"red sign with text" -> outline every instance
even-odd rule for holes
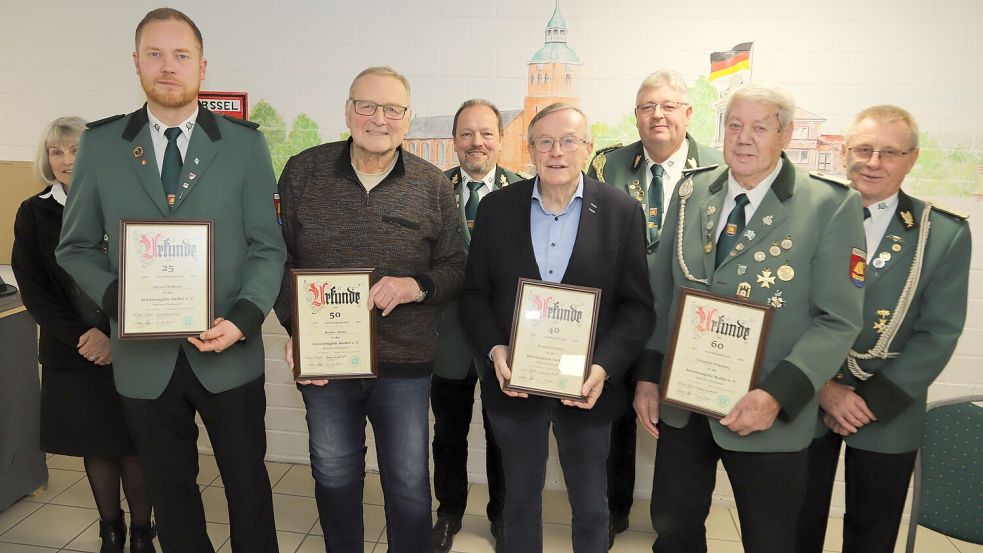
[[[211,111],[221,115],[225,115],[245,120],[248,119],[248,96],[246,92],[229,92],[207,91],[200,91],[198,95],[199,102]]]

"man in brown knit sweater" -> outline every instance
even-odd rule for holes
[[[386,504],[388,542],[393,553],[431,551],[431,510],[428,452],[428,406],[431,366],[437,345],[435,324],[440,302],[455,295],[462,286],[465,258],[453,188],[437,167],[399,148],[410,122],[408,81],[390,68],[370,67],[353,80],[344,113],[352,139],[313,147],[289,159],[279,182],[284,235],[288,252],[284,279],[292,268],[375,268],[379,280],[370,290],[368,302],[382,313],[377,326],[378,379],[322,380],[300,382],[307,413],[316,499],[327,550],[338,553],[363,551],[362,499],[365,462],[365,421],[372,423]],[[275,309],[281,323],[291,332],[290,287],[286,279]],[[285,360],[292,366],[292,347],[288,341]]]

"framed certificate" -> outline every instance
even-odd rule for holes
[[[769,306],[750,302],[739,298],[722,296],[684,287],[681,292],[661,390],[662,402],[717,418],[723,418],[743,396],[756,385],[772,310]]]
[[[373,378],[377,375],[376,354],[376,312],[368,308],[368,292],[375,282],[374,269],[306,270],[291,270],[291,290],[294,373],[295,379],[314,379]]]
[[[204,220],[191,221],[169,220],[162,221],[122,219],[120,223],[119,296],[119,340],[196,336],[212,326],[214,304],[213,281],[213,222]]]
[[[505,389],[556,398],[582,400],[586,398],[580,393],[590,370],[601,293],[601,289],[557,284],[522,278],[519,282],[510,339],[510,359],[511,379],[506,382]]]

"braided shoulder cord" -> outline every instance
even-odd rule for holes
[[[690,176],[680,185],[678,194],[680,198],[678,221],[678,225],[676,237],[676,252],[679,265],[686,279],[709,286],[709,279],[700,279],[695,277],[690,271],[683,256],[683,243],[685,216],[685,208],[687,200],[692,194],[693,190],[692,177]]]
[[[901,292],[890,320],[874,346],[865,353],[859,353],[852,349],[848,352],[847,366],[853,376],[862,381],[869,379],[873,374],[862,370],[858,363],[857,359],[866,360],[877,358],[884,359],[891,359],[897,357],[900,353],[888,351],[909,309],[913,295],[917,288],[922,270],[922,259],[930,228],[929,216],[931,211],[931,203],[926,203],[921,219],[921,226],[916,247],[908,277]]]

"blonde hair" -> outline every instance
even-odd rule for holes
[[[851,140],[855,127],[863,120],[869,118],[879,122],[890,123],[898,121],[904,122],[907,126],[910,133],[909,139],[911,149],[917,149],[919,144],[919,128],[917,123],[911,114],[906,110],[900,107],[893,105],[876,105],[866,108],[858,113],[850,127],[846,137],[847,143]]]
[[[78,117],[71,116],[57,118],[48,125],[43,132],[39,144],[34,165],[34,172],[38,180],[45,186],[53,185],[57,180],[54,175],[48,156],[48,148],[70,144],[79,141],[82,133],[85,129],[86,121]]]

